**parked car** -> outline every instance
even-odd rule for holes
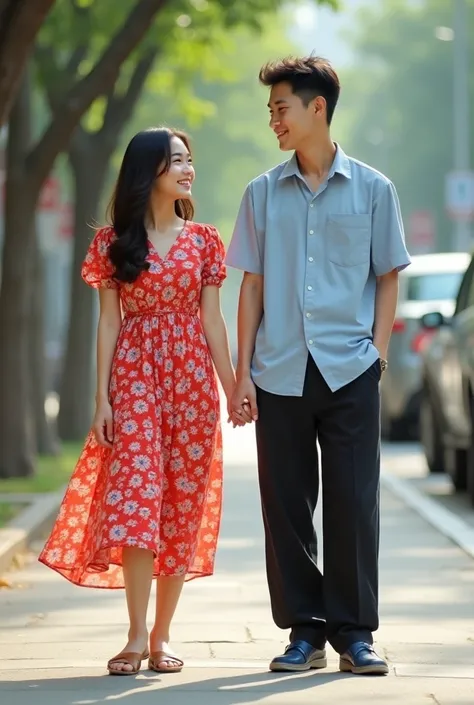
[[[424,350],[422,362],[422,389],[420,422],[421,440],[430,472],[448,472],[457,491],[467,489],[474,506],[474,255],[461,282],[453,316],[449,319],[441,309],[422,316],[423,329],[433,335],[431,342]]]
[[[445,320],[449,320],[454,310],[455,301],[462,277],[470,263],[470,256],[465,253],[437,253],[414,256],[411,265],[400,274],[399,300],[389,350],[389,365],[382,378],[381,419],[383,436],[390,440],[404,440],[417,439],[419,432],[419,416],[422,381],[420,353],[433,335],[433,329],[420,326],[420,320],[425,313],[440,312]]]

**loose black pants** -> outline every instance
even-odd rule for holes
[[[266,567],[274,621],[279,628],[291,630],[291,639],[303,639],[318,647],[327,641],[341,654],[355,641],[373,642],[372,634],[378,627],[379,478],[380,470],[379,361],[373,365],[357,379],[335,392],[331,391],[309,355],[303,397],[281,396],[257,389],[258,408],[257,437],[259,477],[266,544]],[[321,448],[323,516],[323,576],[317,566],[317,542],[313,522],[319,487],[317,439]]]

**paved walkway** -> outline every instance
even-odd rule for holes
[[[316,702],[340,705],[361,705],[371,701],[378,705],[471,705],[474,701],[474,562],[391,495],[384,492],[381,564],[381,628],[377,635],[377,646],[390,660],[391,674],[388,678],[354,677],[337,673],[337,656],[331,651],[328,670],[298,675],[268,674],[267,661],[285,645],[285,636],[272,625],[263,568],[263,543],[251,430],[235,431],[227,450],[225,509],[217,571],[213,578],[196,580],[186,586],[174,628],[174,645],[188,664],[182,674],[162,676],[143,670],[137,678],[113,678],[104,676],[104,663],[123,645],[126,622],[123,593],[78,589],[31,560],[22,570],[12,574],[13,590],[0,590],[0,702],[23,705],[31,701],[38,705],[91,705],[116,702],[125,705],[188,705],[191,698],[204,705],[236,705],[242,703],[297,705]]]

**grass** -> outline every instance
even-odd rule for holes
[[[61,488],[68,480],[79,457],[82,447],[82,443],[63,443],[61,454],[56,457],[40,456],[38,460],[37,471],[33,477],[25,478],[0,479],[0,493],[38,493],[53,492]],[[14,506],[6,503],[5,507],[12,507]]]

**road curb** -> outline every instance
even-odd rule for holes
[[[4,528],[0,528],[0,575],[6,572],[10,567],[15,555],[26,550],[32,541],[40,537],[55,519],[58,509],[64,495],[65,489],[54,493],[42,494],[31,504],[19,514]]]
[[[381,477],[381,483],[383,488],[389,491],[400,499],[439,532],[456,544],[472,558],[474,558],[474,528],[458,516],[421,492],[408,481],[383,471]]]

